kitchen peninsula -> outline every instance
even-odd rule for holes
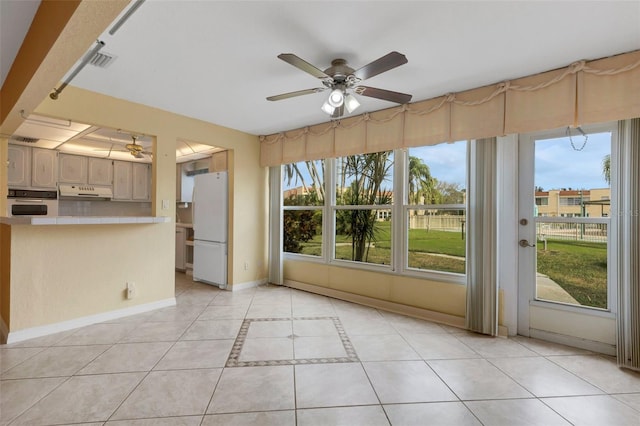
[[[0,330],[4,339],[9,343],[46,335],[94,323],[174,305],[173,261],[171,252],[156,249],[172,243],[174,222],[167,217],[82,217],[66,216],[40,217],[0,217]]]

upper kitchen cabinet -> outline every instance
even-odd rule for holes
[[[88,160],[88,184],[92,185],[111,186],[113,181],[113,161],[109,159],[98,158],[90,157]]]
[[[228,167],[227,162],[227,151],[215,152],[211,157],[211,164],[209,168],[209,172],[218,172],[227,171]]]
[[[49,188],[53,189],[57,188],[57,180],[58,152],[53,150],[37,148],[32,148],[32,186],[36,188]]]
[[[185,203],[192,202],[193,189],[194,185],[194,177],[187,174],[187,170],[186,163],[181,164],[177,164],[176,174],[176,201],[180,203]]]
[[[151,180],[150,165],[143,163],[134,163],[123,161],[113,161],[113,199],[124,201],[132,200],[137,201],[150,201],[150,196]]]
[[[59,183],[80,184],[86,184],[88,175],[88,157],[59,153]]]
[[[57,186],[57,151],[16,145],[8,145],[8,186],[13,187],[18,187],[48,189],[55,189]]]
[[[31,148],[25,146],[8,144],[8,180],[7,182],[9,187],[29,187],[31,184]]]
[[[150,199],[151,180],[150,165],[143,163],[132,163],[132,170],[133,183],[132,194],[132,199],[138,201],[149,201]]]
[[[212,160],[209,156],[207,159],[196,160],[179,164],[177,165],[176,188],[176,201],[180,203],[187,203],[192,202],[194,183],[194,176],[199,174],[211,172]]]
[[[131,200],[132,196],[132,163],[123,161],[113,161],[113,200]]]

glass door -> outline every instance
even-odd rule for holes
[[[615,286],[611,260],[615,246],[612,242],[615,220],[611,213],[616,209],[612,205],[614,186],[611,169],[615,162],[613,126],[600,126],[587,129],[569,129],[522,136],[519,145],[519,285],[518,330],[519,334],[570,344],[609,353],[615,346]]]

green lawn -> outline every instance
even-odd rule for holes
[[[558,284],[582,305],[606,309],[607,305],[607,248],[606,243],[599,243],[575,241],[548,240],[546,252],[543,244],[537,244],[537,271],[546,275]]]
[[[409,230],[410,241],[408,266],[414,268],[459,273],[465,274],[465,241],[458,232],[430,231],[419,229]],[[391,222],[377,222],[376,227],[377,240],[369,250],[368,262],[376,264],[390,264],[391,254]],[[336,239],[336,259],[351,260],[351,241],[348,236],[338,235]],[[302,254],[321,255],[321,235],[316,235],[312,240],[304,244]]]
[[[545,252],[543,244],[537,244],[537,270],[557,283],[582,305],[607,309],[607,248],[605,243],[549,240]],[[409,233],[409,267],[413,268],[465,274],[465,241],[459,232],[451,232],[417,229],[411,229]],[[377,240],[369,250],[368,262],[376,264],[389,264],[391,257],[391,241],[390,222],[377,222]],[[351,256],[350,238],[340,234],[336,239],[336,258],[350,260]],[[316,235],[314,239],[304,244],[302,253],[319,256],[321,252],[321,235]]]

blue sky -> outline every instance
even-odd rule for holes
[[[611,133],[600,133],[598,134],[590,134],[586,144],[581,151],[575,150],[571,145],[570,139],[566,137],[536,141],[535,162],[535,185],[541,187],[545,190],[566,188],[583,189],[605,188],[609,186],[602,175],[602,162],[604,157],[610,153]],[[572,136],[574,146],[578,149],[584,145],[584,137],[578,134],[577,136]]]
[[[457,143],[444,143],[432,146],[428,146],[409,149],[409,155],[422,158],[424,163],[428,165],[432,176],[440,181],[459,184],[460,188],[465,188],[466,174],[466,142]]]

